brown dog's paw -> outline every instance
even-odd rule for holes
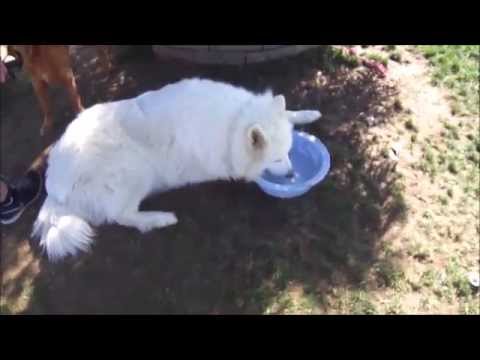
[[[50,124],[44,124],[40,129],[40,136],[43,137],[46,135],[50,135],[52,131],[52,125]]]

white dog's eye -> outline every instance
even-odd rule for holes
[[[277,159],[279,160],[275,160],[274,163],[281,163],[282,161],[282,159]]]

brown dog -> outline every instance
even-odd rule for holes
[[[74,75],[72,70],[68,45],[7,45],[8,53],[22,62],[25,70],[31,77],[32,83],[40,105],[44,118],[40,133],[43,136],[45,132],[51,130],[53,123],[53,116],[48,91],[48,85],[58,85],[63,86],[67,90],[73,109],[77,114],[83,110],[83,106],[78,92]]]

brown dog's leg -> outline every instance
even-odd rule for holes
[[[41,175],[44,176],[47,168],[47,162],[49,153],[53,145],[49,145],[40,153],[30,166],[28,170],[32,170],[37,172]]]
[[[102,66],[109,72],[111,71],[113,67],[112,46],[110,45],[99,45],[98,50],[99,50]]]
[[[32,83],[40,105],[42,111],[44,116],[44,119],[40,131],[40,135],[43,136],[45,132],[51,130],[53,123],[53,117],[50,106],[50,100],[48,94],[48,85],[44,80],[40,79],[32,78]]]
[[[74,75],[70,71],[70,73],[65,80],[65,86],[67,89],[73,109],[76,113],[77,114],[83,111],[84,109],[81,101],[81,97],[79,95]]]

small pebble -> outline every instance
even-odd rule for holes
[[[477,272],[471,272],[467,274],[467,276],[472,287],[479,288],[480,284],[480,274]]]

